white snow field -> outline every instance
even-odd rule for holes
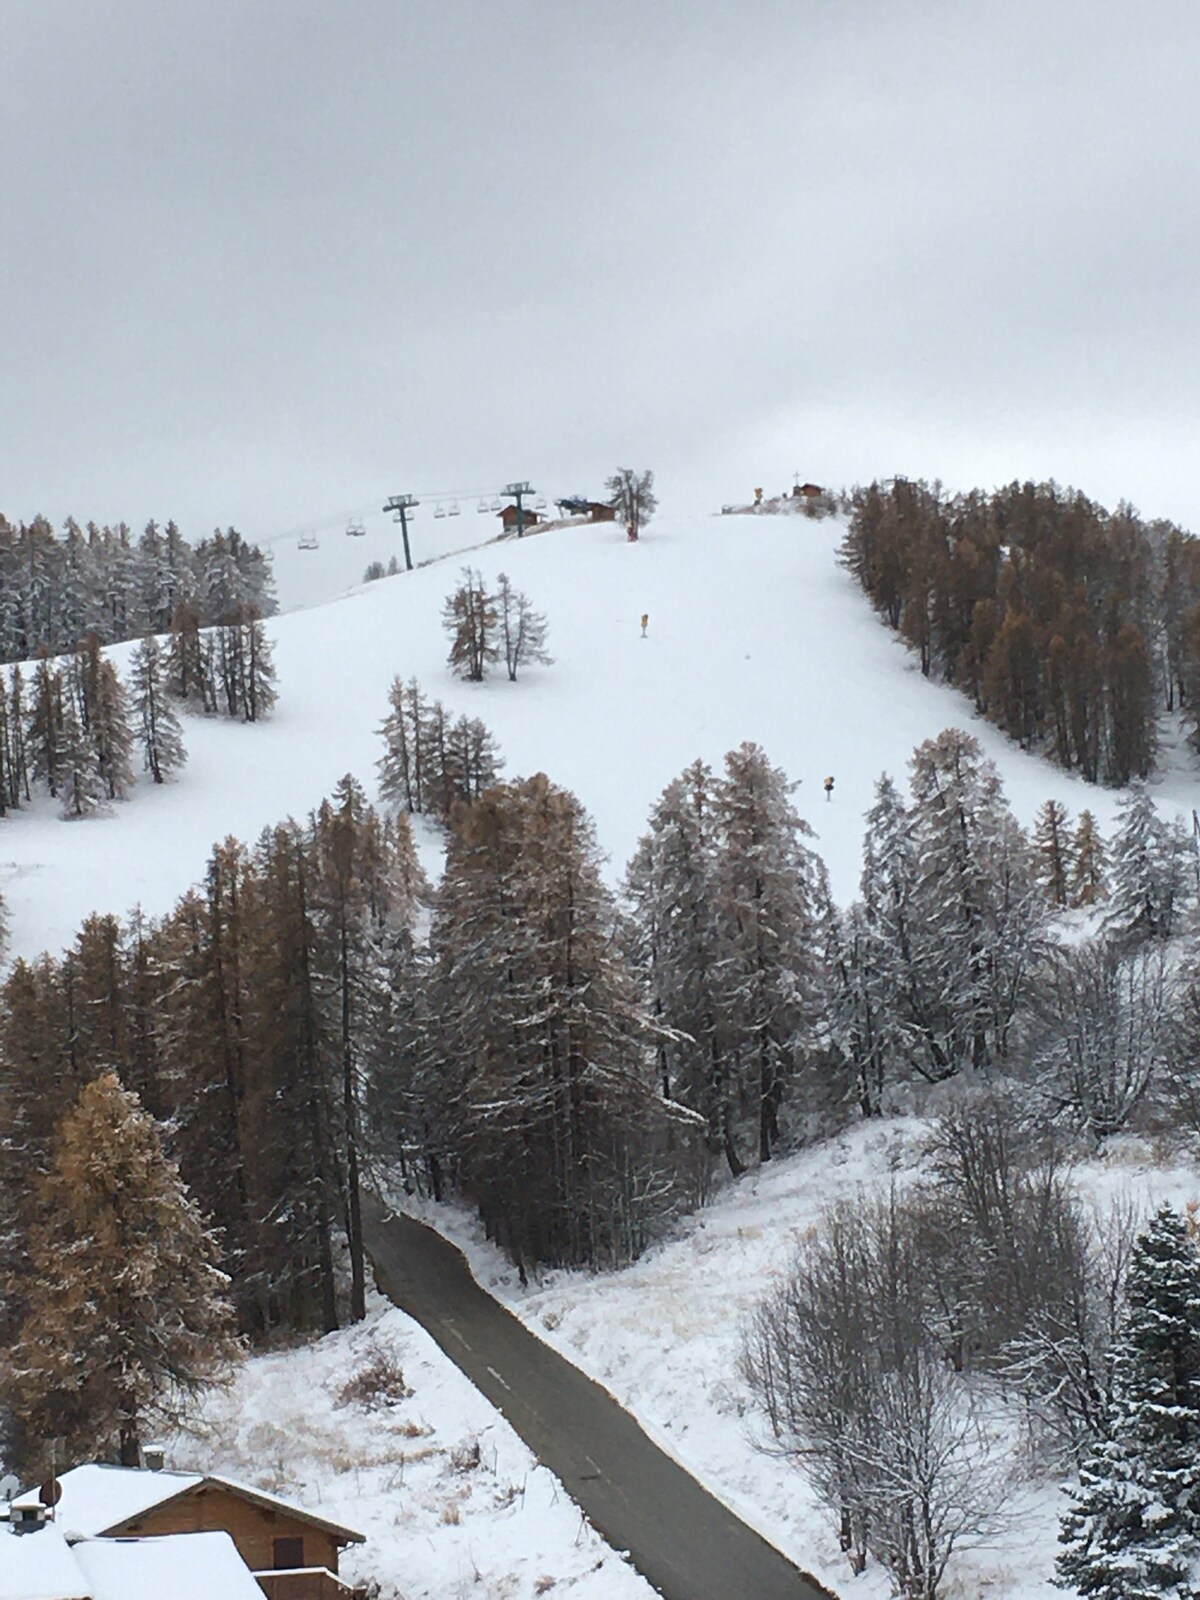
[[[635,545],[613,524],[573,526],[494,543],[272,620],[281,698],[271,721],[253,726],[197,717],[184,721],[190,761],[176,782],[157,789],[147,781],[107,816],[65,823],[49,801],[0,823],[0,891],[9,905],[12,955],[61,949],[92,911],[162,913],[201,875],[212,843],[232,834],[250,843],[265,826],[312,809],[349,770],[372,792],[391,678],[413,676],[454,711],[481,716],[498,737],[510,777],[541,771],[575,791],[594,817],[614,882],[620,876],[664,784],[698,756],[714,763],[742,740],[753,739],[798,782],[797,804],[815,829],[840,902],[855,894],[864,814],[881,770],[903,777],[913,746],[950,725],[970,726],[1002,771],[1010,801],[1024,822],[1050,794],[1076,813],[1086,805],[1109,827],[1118,796],[1090,787],[1013,746],[979,719],[956,691],[924,680],[906,650],[881,625],[834,559],[843,526],[796,516],[718,516],[675,519],[664,513]],[[553,666],[529,669],[515,685],[501,673],[476,686],[449,674],[440,608],[467,558],[489,578],[504,570],[549,618]],[[1199,790],[1193,769],[1180,763],[1155,786],[1158,798],[1189,813]],[[336,588],[363,570],[363,543],[342,537],[328,582]],[[295,564],[310,558],[291,549],[277,558],[283,593],[295,593]],[[438,841],[431,832],[423,838],[430,866],[437,865]],[[830,803],[821,792],[826,774],[837,780]],[[642,613],[650,614],[648,637],[639,637]],[[111,651],[123,666],[129,646]]]
[[[415,1323],[373,1296],[366,1322],[288,1352],[255,1357],[245,1364],[231,1390],[210,1392],[194,1431],[170,1442],[171,1467],[236,1476],[365,1535],[367,1543],[344,1550],[339,1575],[352,1584],[379,1581],[381,1600],[531,1599],[538,1594],[569,1595],[575,1600],[652,1600],[655,1592],[583,1519],[577,1506],[501,1417]],[[411,1393],[367,1409],[343,1393],[355,1375],[382,1355]]]

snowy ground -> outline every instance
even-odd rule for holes
[[[10,906],[13,955],[62,948],[91,911],[163,913],[201,874],[212,843],[232,833],[247,842],[286,815],[303,816],[350,770],[372,790],[391,678],[413,676],[454,711],[480,715],[497,734],[511,777],[541,770],[574,790],[594,817],[614,881],[622,871],[663,786],[697,756],[718,764],[726,749],[753,738],[800,784],[796,801],[815,828],[839,901],[856,893],[864,813],[881,769],[903,777],[913,746],[950,725],[969,725],[1001,767],[1010,800],[1025,822],[1050,794],[1076,813],[1087,805],[1108,829],[1117,800],[1012,747],[996,730],[972,719],[961,695],[923,679],[905,649],[881,626],[834,558],[842,526],[798,517],[720,516],[675,519],[664,513],[636,545],[612,524],[567,528],[485,546],[469,557],[490,579],[503,570],[549,615],[554,666],[532,669],[514,686],[502,674],[479,686],[450,676],[439,612],[462,563],[454,557],[273,620],[281,700],[271,721],[254,727],[195,717],[185,723],[191,759],[177,783],[157,789],[146,783],[110,816],[66,824],[49,803],[0,823],[0,890]],[[1192,764],[1179,755],[1155,790],[1160,799],[1189,813],[1200,791]],[[337,571],[321,575],[331,587],[361,572],[367,552],[341,534]],[[437,865],[438,840],[425,835],[428,866]],[[827,773],[837,780],[831,804],[821,794]],[[638,636],[641,613],[650,615],[649,637]]]
[[[570,1596],[572,1600],[651,1600],[655,1592],[591,1529],[555,1478],[537,1462],[504,1420],[410,1319],[376,1300],[366,1323],[289,1352],[255,1357],[244,1365],[232,1389],[210,1395],[194,1435],[179,1437],[170,1447],[173,1468],[223,1473],[288,1498],[365,1535],[366,1544],[345,1550],[339,1572],[350,1584],[378,1580],[384,1600],[531,1600],[535,1596]],[[370,1410],[343,1394],[354,1375],[382,1355],[412,1393]]]
[[[463,1248],[477,1277],[546,1341],[604,1385],[639,1418],[651,1436],[778,1547],[847,1600],[884,1600],[891,1590],[880,1568],[854,1579],[837,1547],[834,1527],[801,1473],[763,1450],[768,1441],[737,1369],[744,1314],[786,1269],[795,1246],[829,1204],[915,1177],[927,1124],[912,1116],[858,1125],[832,1140],[729,1185],[709,1208],[684,1220],[674,1237],[622,1272],[604,1276],[560,1271],[523,1291],[510,1264],[482,1238],[474,1215],[457,1208],[429,1207],[421,1213]],[[1012,1525],[996,1546],[962,1554],[948,1573],[945,1600],[1053,1600],[1060,1592],[1050,1584],[1061,1501],[1055,1482],[1031,1486],[1014,1499]],[[1144,1145],[1115,1140],[1105,1158],[1082,1166],[1076,1175],[1081,1191],[1101,1206],[1127,1194],[1148,1208],[1164,1199],[1181,1208],[1200,1199],[1200,1170],[1184,1163],[1159,1166]]]

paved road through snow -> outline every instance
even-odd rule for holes
[[[669,1600],[834,1600],[829,1591],[795,1567],[651,1441],[632,1417],[609,1394],[531,1333],[477,1284],[460,1252],[435,1231],[409,1217],[388,1215],[376,1202],[365,1205],[366,1240],[381,1291],[424,1327],[483,1394],[498,1408],[539,1459],[560,1480],[591,1522]]]

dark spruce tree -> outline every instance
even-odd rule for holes
[[[1105,1431],[1082,1463],[1079,1488],[1068,1491],[1072,1503],[1062,1519],[1056,1581],[1061,1588],[1098,1600],[1194,1600],[1200,1568],[1200,1262],[1185,1219],[1165,1205],[1136,1242],[1126,1282],[1126,1318],[1114,1362],[1113,1394]]]

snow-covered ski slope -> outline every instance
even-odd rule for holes
[[[1009,798],[1024,822],[1052,794],[1074,813],[1089,806],[1109,828],[1119,796],[1087,786],[1017,748],[976,718],[958,693],[923,679],[908,652],[880,624],[835,558],[843,525],[787,516],[672,516],[668,509],[635,545],[613,524],[573,526],[485,545],[272,620],[281,698],[270,722],[255,726],[194,717],[184,723],[191,760],[176,783],[157,789],[147,783],[108,816],[67,824],[49,803],[0,822],[0,888],[10,907],[12,955],[62,948],[92,911],[162,913],[201,876],[212,843],[231,834],[247,842],[287,815],[302,817],[349,770],[374,794],[378,733],[393,676],[413,676],[454,711],[481,716],[499,738],[509,777],[541,771],[574,790],[594,817],[613,881],[619,878],[663,786],[697,756],[717,764],[727,749],[752,738],[798,782],[797,804],[814,828],[840,902],[856,893],[864,813],[881,770],[903,778],[913,746],[950,725],[970,726],[1002,771]],[[459,682],[447,670],[441,608],[466,559],[491,579],[502,570],[549,616],[553,666],[529,669],[515,685],[500,671],[480,686]],[[1190,760],[1177,755],[1154,790],[1161,802],[1189,813],[1200,800],[1200,783]],[[372,540],[343,540],[323,577],[337,593],[362,574]],[[283,605],[315,580],[294,547],[276,556]],[[432,831],[423,836],[429,864],[436,865],[437,840]],[[825,776],[836,778],[832,801],[824,800]],[[648,637],[640,637],[641,614],[649,613]],[[129,646],[111,652],[123,667]]]

